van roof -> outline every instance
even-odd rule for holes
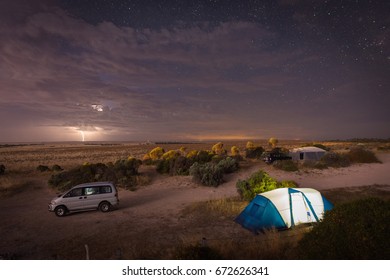
[[[113,182],[106,181],[108,182],[92,182],[80,184],[73,187],[74,188],[79,187],[94,186],[110,185],[114,185]]]

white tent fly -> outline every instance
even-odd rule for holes
[[[294,149],[289,153],[292,158],[292,160],[299,161],[317,161],[319,160],[325,155],[326,151],[320,148],[316,147],[303,147]]]

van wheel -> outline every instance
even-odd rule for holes
[[[111,206],[110,203],[106,202],[101,202],[99,206],[99,210],[102,212],[107,212],[109,211]]]
[[[59,206],[55,208],[55,214],[59,217],[61,217],[65,215],[67,211],[66,207],[62,206]]]

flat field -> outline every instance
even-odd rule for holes
[[[0,150],[0,164],[5,164],[6,173],[0,176],[0,258],[7,259],[85,259],[87,245],[91,259],[159,259],[190,258],[192,250],[202,244],[218,250],[224,258],[241,259],[255,258],[288,259],[295,258],[294,254],[286,248],[286,244],[295,244],[309,228],[301,228],[280,232],[271,231],[260,235],[254,235],[234,222],[234,217],[248,204],[237,199],[236,183],[238,179],[245,179],[260,169],[267,171],[272,176],[279,180],[294,180],[302,187],[311,187],[319,190],[335,204],[358,198],[370,196],[377,196],[390,199],[390,153],[376,149],[383,143],[364,143],[365,148],[373,150],[382,163],[360,164],[344,168],[330,168],[323,170],[304,170],[289,172],[278,170],[260,161],[252,160],[243,161],[238,172],[225,176],[225,183],[216,188],[201,186],[193,182],[191,176],[171,176],[158,174],[153,166],[141,166],[139,172],[150,177],[150,184],[138,187],[135,191],[120,189],[119,193],[120,203],[119,209],[106,213],[95,211],[71,214],[61,218],[47,211],[47,205],[58,193],[48,185],[48,180],[53,173],[36,171],[37,166],[42,165],[48,166],[59,165],[66,170],[84,163],[111,162],[131,156],[142,159],[143,155],[155,147],[163,147],[166,151],[186,147],[187,151],[194,150],[210,150],[214,143],[167,143],[149,144],[127,143],[49,143],[36,145],[1,145]],[[323,143],[336,151],[348,149],[358,143],[336,142]],[[298,141],[281,141],[279,145],[288,148],[296,147],[306,143]],[[224,142],[225,148],[230,152],[230,147],[234,145],[244,150],[246,142]],[[256,145],[267,146],[266,141],[254,141]]]

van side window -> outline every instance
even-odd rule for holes
[[[99,192],[99,187],[95,186],[97,187],[85,187],[84,189],[85,195],[91,195],[98,194]]]
[[[110,193],[112,192],[111,187],[112,186],[101,186],[100,189],[100,193]]]
[[[82,196],[83,194],[83,189],[81,188],[75,188],[77,189],[73,189],[69,194],[70,197]]]

